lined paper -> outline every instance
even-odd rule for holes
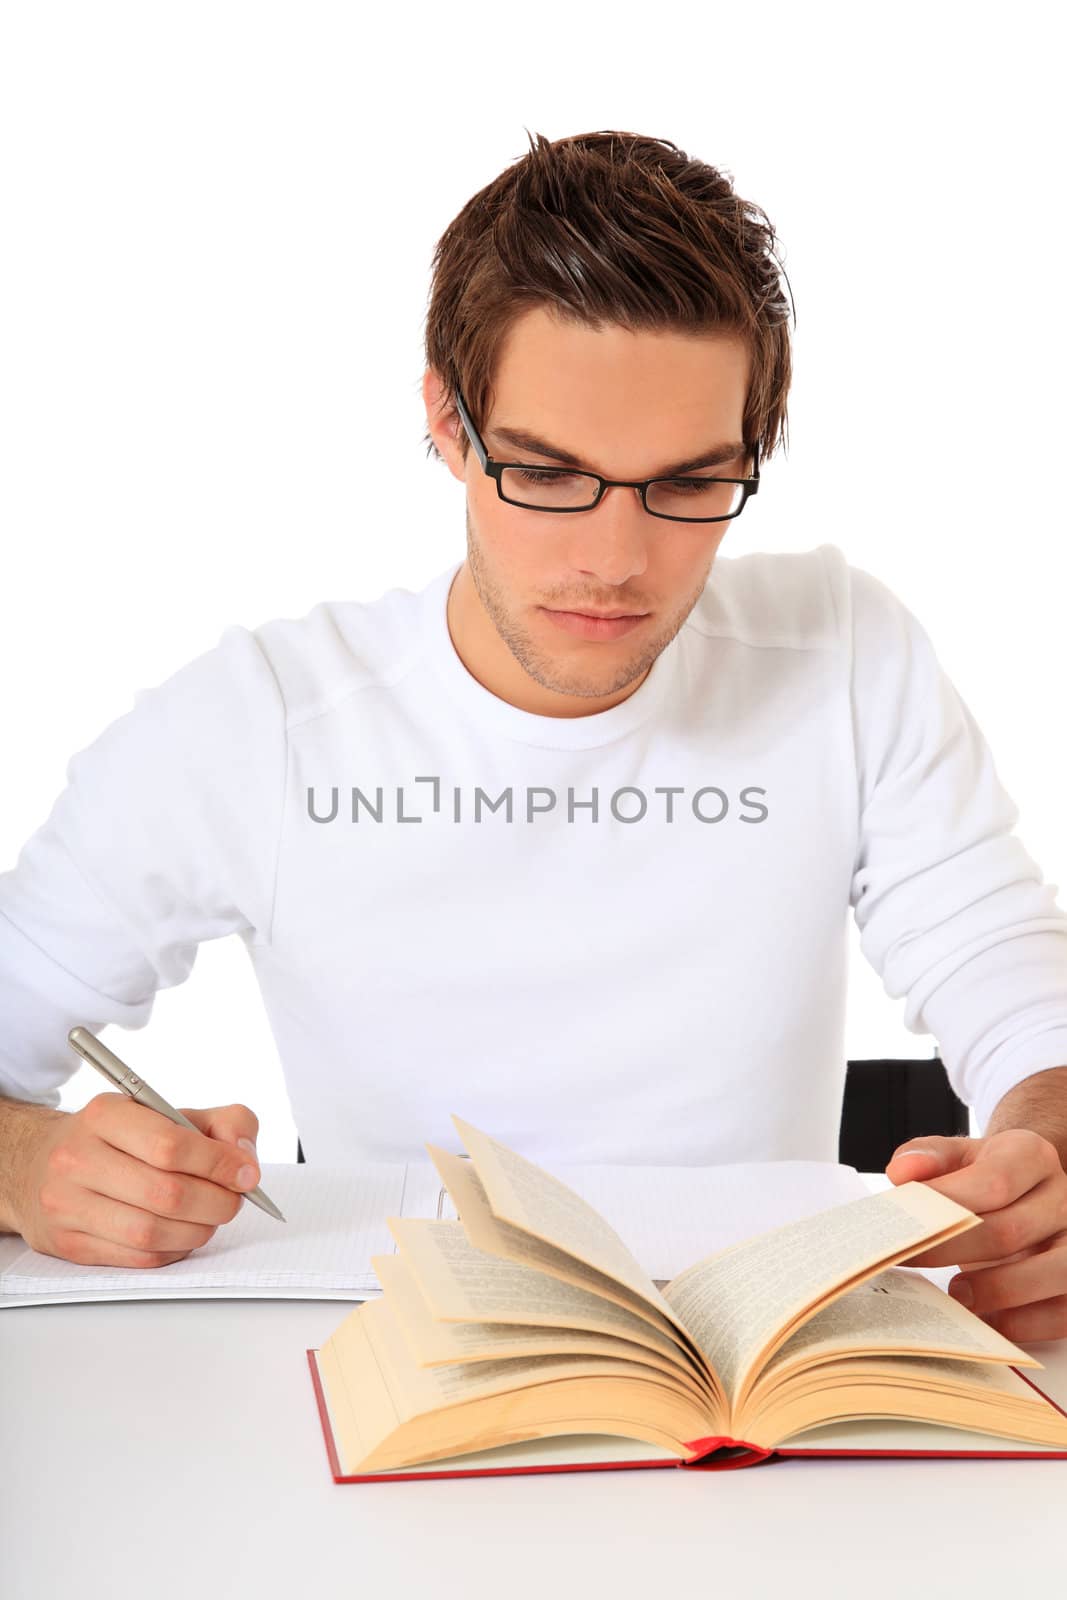
[[[288,1219],[283,1224],[246,1200],[231,1222],[221,1225],[211,1239],[180,1261],[152,1269],[84,1266],[33,1250],[18,1235],[0,1238],[0,1309],[18,1297],[133,1298],[234,1291],[314,1297],[319,1291],[355,1299],[380,1294],[370,1257],[397,1251],[386,1222],[389,1216],[432,1215],[440,1190],[440,1178],[428,1158],[425,1164],[362,1163],[352,1168],[313,1168],[304,1163],[261,1164],[261,1186]]]
[[[759,1163],[733,1163],[702,1167],[559,1165],[549,1169],[597,1210],[625,1242],[636,1259],[652,1279],[666,1281],[707,1256],[754,1235],[867,1195],[871,1187],[853,1167],[835,1163],[794,1160]]]

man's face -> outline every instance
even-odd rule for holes
[[[693,523],[665,520],[646,513],[636,489],[612,487],[593,510],[563,514],[519,508],[502,501],[472,447],[464,464],[452,434],[430,418],[434,440],[467,490],[467,560],[456,577],[449,603],[449,624],[457,650],[475,676],[511,703],[548,715],[584,715],[616,703],[633,692],[680,628],[702,592],[729,522]],[[481,434],[493,459],[546,466],[563,464],[546,453],[516,446],[498,431],[502,428],[530,434],[576,457],[581,467],[611,478],[650,479],[725,443],[739,443],[749,372],[747,348],[737,336],[633,333],[615,326],[598,331],[561,322],[539,307],[513,324],[499,356],[493,407]],[[593,630],[560,614],[619,611],[639,616],[629,627]],[[699,470],[738,478],[751,471],[751,456]],[[423,389],[428,401],[441,390],[429,372]]]

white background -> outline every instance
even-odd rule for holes
[[[0,871],[9,868],[65,783],[66,763],[149,687],[216,642],[224,626],[303,614],[320,599],[374,598],[393,585],[417,589],[463,552],[463,488],[423,450],[422,339],[433,244],[465,200],[528,149],[527,128],[551,138],[610,127],[662,137],[724,170],[775,224],[797,311],[789,451],[766,463],[760,494],[723,541],[723,555],[839,544],[853,564],[878,574],[917,615],[990,743],[1031,853],[1057,886],[1066,876],[1061,674],[1064,372],[1061,62],[1046,7],[898,3],[892,7],[684,4],[633,13],[566,5],[362,8],[319,4],[9,4],[0,11],[0,677],[3,693]],[[172,1102],[208,1106],[243,1100],[260,1115],[262,1160],[292,1160],[296,1138],[276,1052],[242,946],[236,938],[202,946],[190,981],[158,995],[149,1028],[107,1036]],[[933,1039],[910,1034],[859,950],[854,927],[848,1055],[932,1054]],[[74,1110],[106,1086],[85,1066],[67,1084],[62,1105]]]

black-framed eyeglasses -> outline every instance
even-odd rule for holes
[[[499,498],[507,503],[529,509],[553,512],[580,512],[596,508],[608,486],[639,488],[645,511],[654,516],[691,522],[712,522],[736,518],[759,486],[759,443],[750,447],[753,457],[753,474],[749,477],[678,476],[639,481],[606,479],[596,474],[567,467],[551,467],[533,463],[498,462],[490,456],[457,386],[456,391],[457,410],[484,472],[496,480]]]

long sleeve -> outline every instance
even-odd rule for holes
[[[66,765],[67,783],[46,820],[24,844],[13,869],[0,874],[0,1094],[57,1107],[60,1087],[80,1066],[65,1037],[76,1021],[95,1029],[109,1023],[137,1029],[149,1021],[155,992],[187,979],[200,942],[236,932],[255,943],[269,940],[287,758],[285,708],[272,670],[253,632],[233,624],[215,645],[155,687],[135,693],[133,709],[117,719]]]
[[[953,1088],[984,1126],[1007,1090],[1037,1071],[1067,1063],[1067,916],[1056,902],[1057,885],[1044,883],[1041,870],[1014,833],[1019,811],[998,779],[991,753],[971,713],[939,664],[927,634],[906,607],[872,575],[850,567],[853,726],[859,797],[858,839],[850,899],[865,955],[878,973],[889,996],[905,1000],[904,1023],[911,1032],[933,1034]]]

